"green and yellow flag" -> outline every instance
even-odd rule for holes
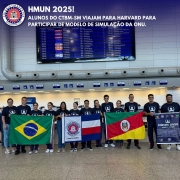
[[[51,139],[52,131],[52,127],[53,123],[52,116],[27,116],[15,115],[11,115],[10,132],[10,136],[9,143],[12,144],[28,145],[33,144],[46,144],[50,143]]]

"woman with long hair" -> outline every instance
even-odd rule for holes
[[[62,103],[61,101],[60,108],[60,109],[56,111],[57,128],[58,136],[58,151],[56,152],[60,153],[61,151],[64,152],[65,152],[65,145],[66,144],[62,143],[62,117],[64,116],[68,116],[69,114],[69,112],[66,107],[66,103],[63,101]]]

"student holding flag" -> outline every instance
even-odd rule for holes
[[[60,108],[60,109],[56,111],[57,128],[58,136],[58,151],[56,152],[60,153],[61,151],[64,152],[65,152],[65,145],[66,144],[62,143],[62,117],[64,116],[68,116],[69,114],[69,112],[66,107],[66,103],[63,101],[62,103],[61,101]]]
[[[14,152],[14,149],[13,149],[11,144],[9,144],[9,140],[10,124],[10,118],[11,114],[16,114],[16,110],[17,111],[15,106],[13,106],[13,99],[9,98],[7,101],[8,106],[4,108],[3,107],[2,116],[3,127],[4,139],[4,146],[6,149],[5,153],[7,154],[11,154],[9,153]],[[9,146],[10,148],[10,149],[8,148]]]
[[[154,146],[153,130],[154,128],[155,134],[157,134],[157,130],[156,121],[154,115],[156,113],[160,113],[160,107],[158,103],[156,102],[154,102],[154,96],[153,94],[149,94],[148,97],[149,102],[144,105],[144,112],[147,117],[148,129],[148,134],[150,145],[150,150],[153,150]],[[162,148],[160,144],[157,145],[157,146],[160,151]]]
[[[85,100],[84,103],[84,108],[81,109],[80,114],[83,115],[88,115],[93,114],[93,109],[89,107],[89,100]],[[92,150],[93,150],[91,145],[91,141],[87,141],[87,149]],[[84,150],[86,145],[86,142],[82,142],[81,145],[82,145],[81,150]]]
[[[39,110],[38,109],[38,104],[36,101],[33,105],[33,109],[30,113],[31,116],[42,116],[42,112]],[[35,145],[30,145],[30,148],[29,155],[31,155],[35,149],[35,154],[39,153],[38,152],[39,145],[37,144]]]
[[[105,112],[113,112],[114,106],[112,102],[109,102],[109,95],[104,95],[104,101],[106,102],[102,103],[101,108],[102,106],[102,111],[105,118]],[[104,129],[105,139],[106,139],[104,147],[107,148],[109,143],[110,145],[110,146],[114,148],[116,146],[114,145],[112,140],[107,140],[106,135],[106,131],[105,120],[104,122]]]
[[[125,112],[137,112],[138,110],[138,103],[134,102],[134,95],[133,94],[129,94],[129,102],[125,103],[125,109],[124,107]],[[139,140],[134,140],[134,144],[137,149],[141,149],[141,147],[139,145]],[[131,143],[131,139],[127,140],[128,142],[127,149],[130,149]]]
[[[52,116],[53,118],[53,120],[55,120],[56,112],[51,108],[53,108],[53,104],[54,103],[50,102],[47,104],[48,110],[45,110],[43,114],[45,116]],[[53,153],[53,148],[52,144],[47,144],[47,150],[44,152],[49,153]]]
[[[124,109],[121,108],[121,101],[119,100],[117,100],[116,104],[116,108],[114,108],[113,112],[119,113],[124,112]],[[119,148],[123,148],[123,140],[116,140],[117,147]]]
[[[94,100],[94,106],[93,110],[94,114],[100,114],[100,122],[101,126],[100,124],[101,128],[101,136],[99,140],[96,140],[96,147],[102,147],[101,141],[102,137],[102,119],[103,115],[101,106],[100,105],[98,100]]]
[[[30,106],[27,105],[27,98],[26,97],[22,97],[21,102],[22,100],[22,104],[21,105],[17,107],[17,115],[21,115],[25,116],[30,114],[31,110]],[[20,145],[17,145],[16,148],[15,155],[18,155],[20,152]],[[21,151],[22,153],[26,153],[25,147],[23,144],[21,147]]]
[[[78,102],[74,102],[73,105],[73,109],[69,110],[71,111],[69,112],[70,116],[80,116],[80,110],[78,110]],[[70,145],[71,147],[70,152],[74,152],[72,151],[77,152],[78,142],[71,142]]]
[[[180,112],[180,106],[177,102],[173,102],[172,99],[172,94],[167,94],[166,97],[166,101],[168,101],[164,104],[163,105],[161,108],[161,113],[165,113],[170,112],[168,113]],[[176,149],[180,151],[180,144],[176,144]],[[169,144],[167,148],[167,150],[171,150],[171,144]]]

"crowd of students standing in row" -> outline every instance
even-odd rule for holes
[[[102,120],[105,112],[114,112],[118,113],[125,112],[138,112],[138,103],[134,102],[134,94],[129,94],[129,102],[125,103],[124,109],[121,106],[121,101],[117,100],[115,109],[112,102],[109,102],[109,96],[104,94],[104,102],[101,106],[98,100],[94,100],[94,108],[89,107],[89,100],[84,100],[84,106],[80,111],[78,108],[78,103],[76,102],[73,103],[73,109],[67,110],[66,104],[63,100],[60,105],[60,109],[56,111],[53,110],[53,103],[49,102],[47,105],[47,109],[42,114],[42,111],[38,110],[38,104],[37,102],[33,104],[33,110],[30,109],[30,106],[27,105],[27,97],[22,97],[21,101],[22,101],[21,105],[17,107],[13,106],[13,99],[9,98],[7,101],[8,106],[4,107],[2,113],[2,117],[4,140],[4,146],[6,149],[5,153],[8,154],[15,152],[15,155],[17,155],[21,152],[22,153],[26,153],[25,146],[23,145],[16,145],[16,150],[13,149],[11,144],[8,144],[9,140],[10,118],[11,114],[23,115],[42,116],[53,116],[54,121],[57,121],[58,143],[58,148],[57,153],[65,152],[65,145],[62,141],[62,116],[70,116],[68,115],[74,116],[94,114],[100,114],[101,123],[101,127],[103,126]],[[144,113],[147,117],[148,131],[150,150],[153,150],[154,147],[153,130],[157,133],[157,129],[154,114],[157,113],[163,113],[167,112],[171,113],[176,112],[180,112],[180,105],[177,103],[172,101],[172,95],[167,93],[166,98],[166,102],[161,108],[157,102],[154,102],[154,95],[149,93],[148,98],[149,102],[144,105]],[[106,131],[105,133],[106,128],[102,128],[100,129],[104,129],[105,138],[105,142],[104,147],[108,149],[108,146],[115,148],[115,145],[112,140],[107,140],[106,137]],[[92,150],[91,141],[81,142],[81,150],[85,149],[87,144],[87,149]],[[30,145],[30,149],[29,154],[32,154],[34,151],[37,155],[38,151],[39,145]],[[73,143],[70,143],[71,147],[70,151],[77,151],[78,143],[77,142]],[[47,148],[46,153],[50,153],[54,152],[52,144],[47,144]],[[119,140],[115,142],[119,148],[123,148],[123,140]],[[139,144],[139,140],[134,140],[134,144],[137,149],[141,149]],[[102,147],[101,139],[96,141],[96,147]],[[130,138],[127,142],[127,149],[130,149],[131,145],[131,141]],[[163,148],[158,144],[157,146],[160,151]],[[168,150],[172,149],[170,143],[167,148]],[[180,145],[176,145],[177,150],[180,150]]]

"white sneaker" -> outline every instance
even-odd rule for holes
[[[70,152],[73,152],[74,150],[75,149],[70,149]]]
[[[45,152],[45,153],[49,153],[50,151],[48,148]]]
[[[77,152],[77,148],[74,148],[74,152]]]
[[[108,144],[106,144],[105,143],[104,148],[107,148],[108,146]]]
[[[31,151],[29,151],[29,155],[30,155],[34,152]]]
[[[115,148],[115,145],[112,143],[109,145],[114,148]]]
[[[8,150],[10,149],[6,149],[5,154],[9,154],[12,153]]]
[[[38,150],[35,150],[35,154],[38,154]]]
[[[180,151],[180,145],[178,145],[177,144],[176,149]]]
[[[169,144],[167,148],[167,150],[171,150],[171,145]]]
[[[57,153],[60,153],[61,151],[60,147],[59,149],[58,147]]]
[[[52,153],[53,153],[53,149],[50,149],[49,152]]]

